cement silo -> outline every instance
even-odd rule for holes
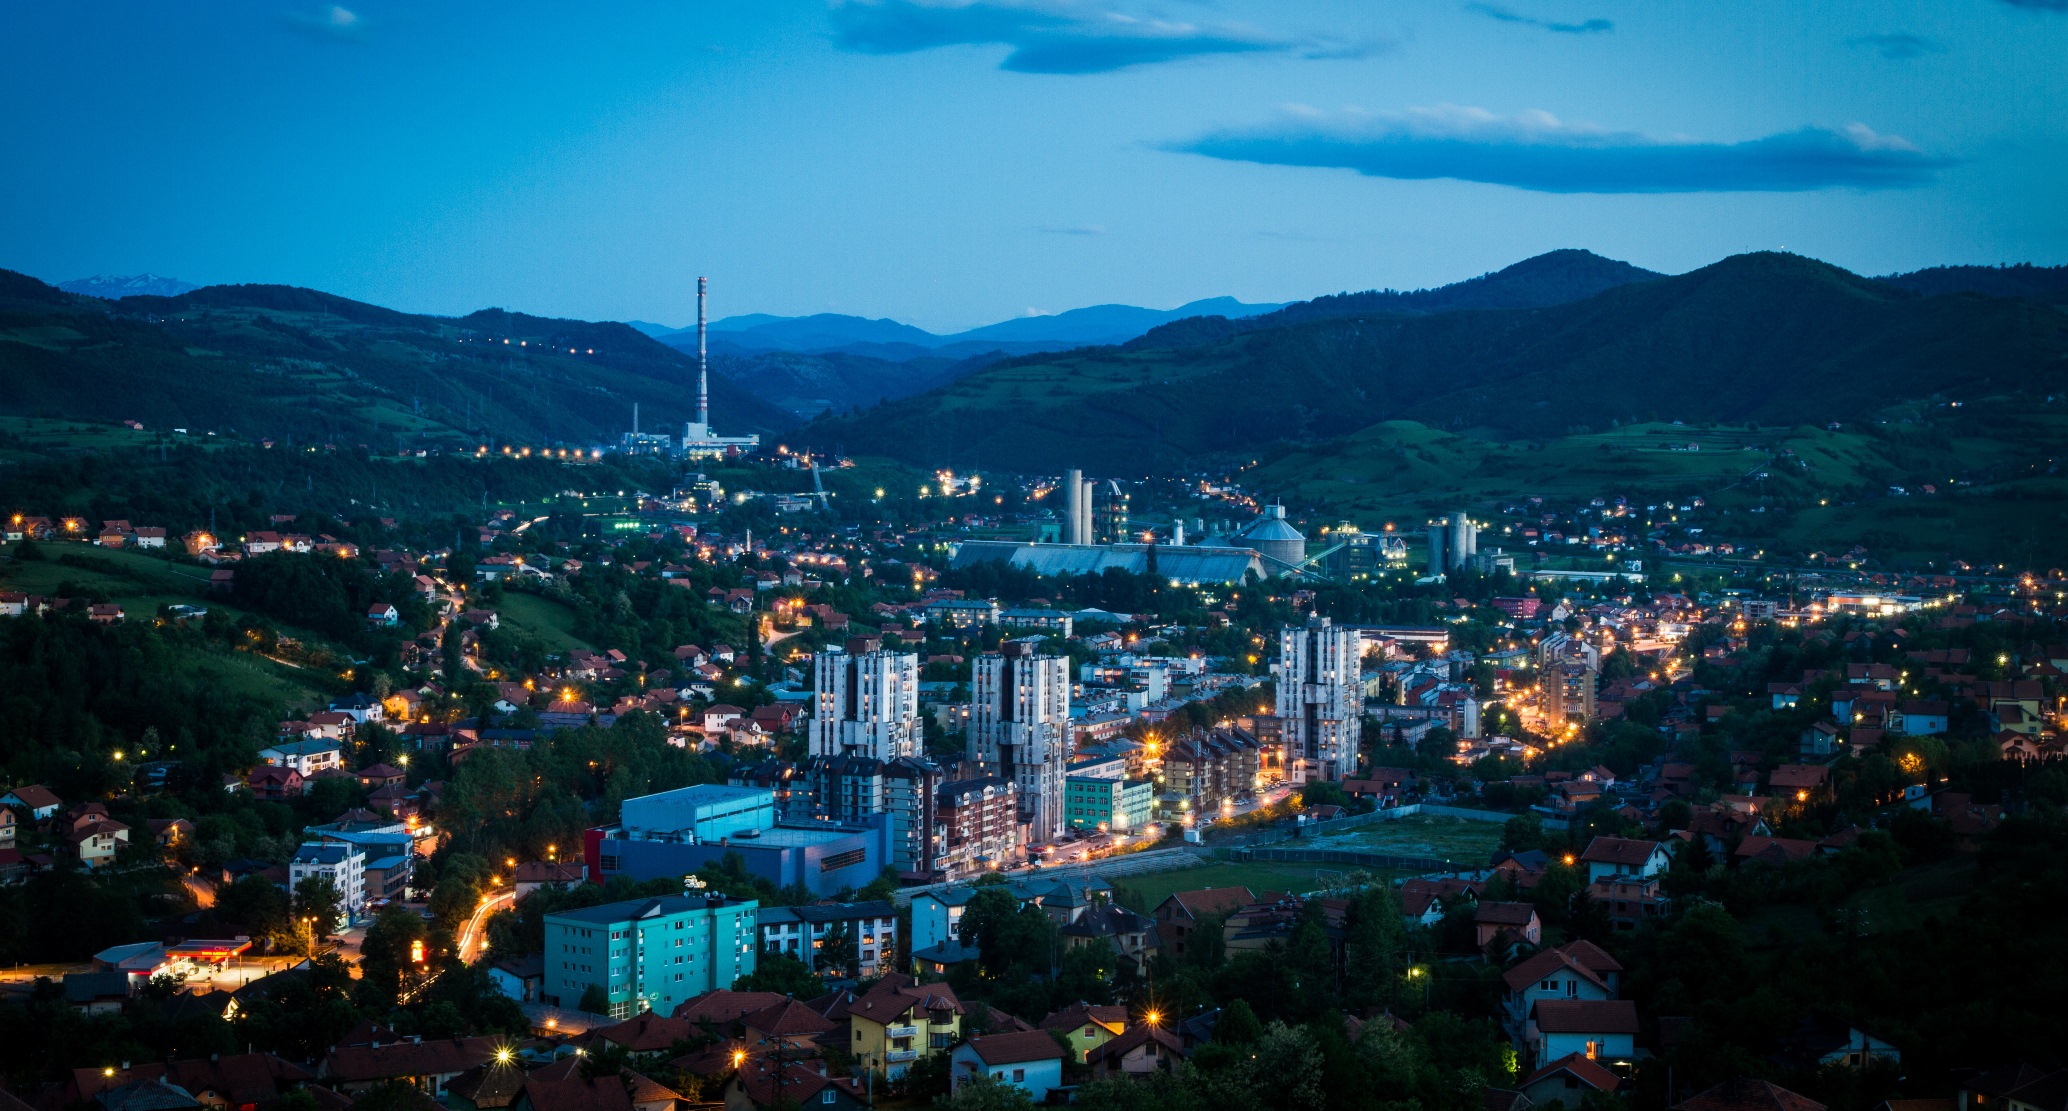
[[[1294,567],[1301,565],[1306,559],[1306,537],[1287,520],[1283,504],[1271,504],[1264,507],[1261,515],[1237,534],[1236,541],[1257,551],[1268,560]]]
[[[1458,568],[1469,566],[1476,552],[1477,527],[1464,512],[1455,512],[1450,517],[1448,553],[1448,568]]]

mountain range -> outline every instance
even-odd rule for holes
[[[1805,257],[1774,253],[1741,254],[1681,276],[1662,276],[1581,251],[1560,251],[1454,286],[1411,294],[1383,292],[1324,298],[1239,321],[1208,317],[1171,323],[1124,344],[1000,360],[916,396],[812,423],[799,439],[922,464],[1045,470],[1078,464],[1124,474],[1195,469],[1201,458],[1247,456],[1289,444],[1316,444],[1392,419],[1512,441],[1547,437],[1639,419],[1816,423],[1859,420],[1898,402],[2012,392],[2042,396],[2068,388],[2068,317],[2045,296],[2061,269],[1953,268],[1872,280]],[[2007,280],[2032,297],[1991,295]]]
[[[893,362],[928,357],[955,359],[996,352],[1022,354],[1097,344],[1119,344],[1176,319],[1213,315],[1239,319],[1281,309],[1281,304],[1246,304],[1230,296],[1198,300],[1167,311],[1114,303],[1017,318],[942,336],[898,321],[828,313],[793,318],[754,314],[723,318],[708,325],[708,343],[713,353],[742,354],[772,351],[861,355]],[[672,346],[694,351],[695,327],[677,328],[632,321],[630,325]]]
[[[893,321],[836,316],[727,318],[713,333],[713,411],[720,430],[774,433],[919,464],[1044,469],[1076,464],[1122,473],[1195,469],[1201,459],[1321,444],[1389,420],[1411,420],[1456,433],[1520,441],[1640,419],[1827,423],[1860,420],[1896,403],[1997,394],[2068,394],[2068,267],[1942,267],[1873,279],[1785,253],[1742,254],[1678,277],[1569,249],[1434,290],[1346,293],[1274,307],[1218,299],[1168,311],[1106,305],[939,336]],[[406,313],[292,286],[238,285],[102,299],[0,270],[0,413],[198,426],[249,435],[389,445],[424,441],[605,442],[629,426],[635,403],[650,430],[687,420],[694,398],[693,332],[653,338],[626,324],[550,319],[492,309],[452,318]],[[128,291],[148,275],[99,288]],[[1178,315],[1197,306],[1235,314]]]
[[[272,285],[206,286],[174,296],[130,295],[115,301],[70,293],[16,272],[0,270],[0,414],[116,421],[135,418],[155,429],[173,426],[303,443],[366,444],[378,450],[428,443],[582,444],[613,441],[631,425],[636,404],[647,429],[676,427],[694,415],[695,361],[623,324],[550,319],[492,309],[452,318],[405,313],[301,288]],[[714,420],[722,432],[774,432],[794,424],[794,417],[715,374],[711,385]]]

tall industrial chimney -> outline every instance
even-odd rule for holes
[[[704,434],[709,435],[709,405],[706,330],[706,308],[707,278],[700,276],[697,280],[698,310],[697,327],[699,378],[697,421]]]

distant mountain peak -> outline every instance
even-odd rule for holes
[[[100,275],[57,283],[57,288],[73,293],[113,300],[131,296],[176,296],[200,288],[193,283],[148,273],[131,276]]]

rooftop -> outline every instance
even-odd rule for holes
[[[755,901],[734,901],[721,896],[663,896],[654,898],[630,900],[548,915],[547,921],[560,920],[606,925],[732,906],[755,907]]]

